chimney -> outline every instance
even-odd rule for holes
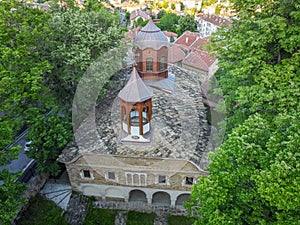
[[[186,43],[188,43],[189,38],[187,36],[186,39]]]

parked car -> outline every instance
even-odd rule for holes
[[[30,146],[32,141],[27,141],[25,144],[24,151],[29,151],[30,150]]]

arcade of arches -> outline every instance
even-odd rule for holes
[[[86,196],[87,195],[99,196],[106,200],[114,200],[126,202],[137,202],[159,206],[183,206],[184,202],[189,200],[190,194],[185,192],[172,190],[164,191],[159,189],[141,188],[130,187],[118,186],[112,187],[108,185],[86,184],[80,188]]]

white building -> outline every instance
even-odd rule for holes
[[[211,34],[224,25],[228,26],[229,27],[231,26],[231,22],[227,19],[214,15],[202,14],[198,14],[196,17],[197,24],[197,28],[200,34],[200,37],[203,38],[211,36]]]

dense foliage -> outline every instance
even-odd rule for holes
[[[6,0],[0,2],[0,97],[1,101],[0,110],[1,116],[0,120],[1,126],[0,131],[1,137],[0,144],[1,150],[13,142],[19,130],[23,127],[29,127],[28,139],[33,140],[28,155],[38,163],[38,172],[45,172],[55,175],[60,171],[56,159],[68,141],[72,138],[71,115],[71,105],[78,82],[92,62],[112,47],[117,46],[122,35],[122,30],[118,26],[119,16],[110,12],[98,1],[92,0],[86,1],[86,10],[81,10],[75,5],[73,0],[68,0],[63,8],[53,5],[51,12],[44,12],[38,9],[29,8],[27,4]],[[12,174],[3,169],[0,173],[0,179],[4,182],[0,187],[0,223],[6,224],[10,222],[23,202],[21,195],[24,185],[14,182],[20,174]],[[17,157],[20,147],[14,147],[1,152],[0,157],[1,166]]]
[[[300,129],[299,117],[300,103],[300,67],[299,63],[300,47],[300,5],[294,1],[276,1],[271,0],[255,1],[234,0],[233,4],[238,13],[238,20],[234,21],[232,27],[229,31],[223,30],[214,35],[214,50],[218,49],[218,56],[220,69],[217,74],[221,86],[225,96],[227,112],[227,136],[220,148],[211,157],[211,164],[208,168],[210,175],[200,179],[197,185],[193,189],[191,199],[187,206],[198,218],[195,224],[299,224],[300,216]]]
[[[186,31],[196,32],[197,30],[197,23],[193,16],[187,15],[186,16],[180,17],[178,21],[179,27],[180,29],[180,33],[182,33]]]
[[[41,196],[42,195],[37,194],[34,198],[32,198],[26,211],[22,214],[21,218],[17,221],[17,225],[41,225],[46,223],[48,225],[69,225],[64,218],[64,214],[62,209],[57,206],[53,201],[48,200]]]
[[[175,14],[171,13],[168,13],[163,10],[162,10],[158,13],[157,17],[160,18],[160,22],[157,24],[160,29],[164,31],[170,31],[178,34],[179,35],[188,30],[189,31],[195,32],[197,27],[196,26],[196,22],[193,16],[188,15],[184,16],[179,16]]]

